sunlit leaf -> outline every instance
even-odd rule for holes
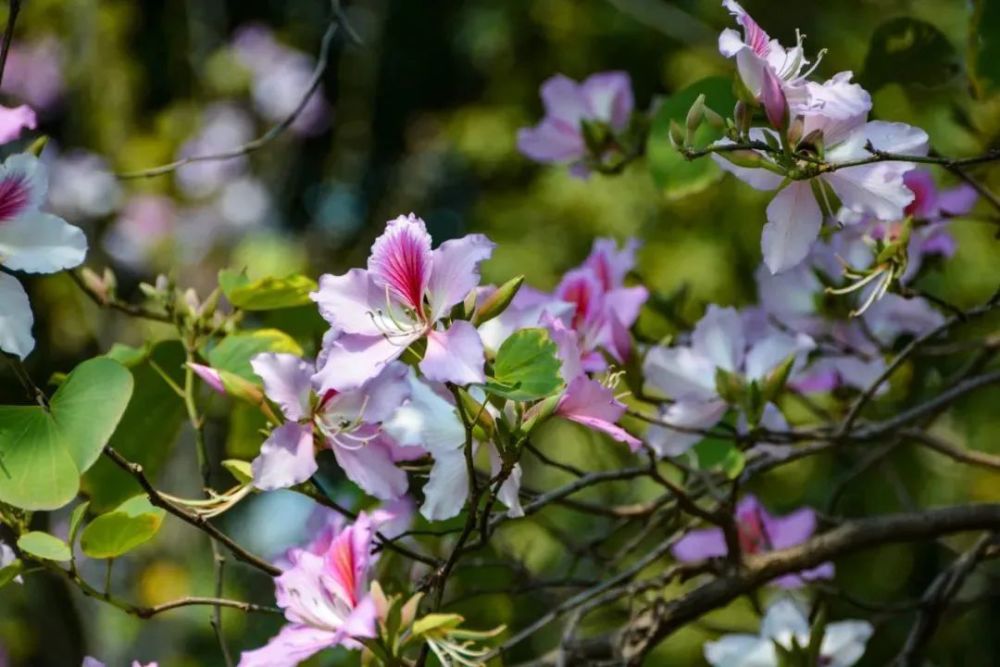
[[[517,401],[527,401],[546,397],[552,394],[562,386],[562,381],[559,373],[561,365],[556,344],[550,338],[547,330],[540,328],[521,329],[513,334],[499,347],[493,367],[493,375],[488,381],[487,389],[493,394]]]
[[[39,531],[31,531],[20,536],[17,542],[18,548],[23,552],[44,560],[57,561],[67,561],[71,559],[71,551],[68,545],[60,539],[47,533]]]
[[[252,311],[282,309],[300,306],[312,303],[308,295],[317,289],[316,281],[301,275],[294,275],[282,278],[270,277],[254,280],[249,279],[244,273],[224,269],[219,275],[219,283],[228,300],[236,307]]]
[[[81,537],[81,547],[87,556],[98,559],[114,558],[126,553],[146,542],[156,535],[165,515],[165,511],[152,505],[144,494],[130,499],[111,512],[97,517],[86,526]]]
[[[206,351],[206,356],[212,367],[231,372],[251,381],[259,381],[250,364],[250,360],[258,354],[265,352],[283,352],[302,356],[303,350],[295,340],[280,330],[274,329],[262,329],[254,331],[236,334],[228,336],[212,348]]]

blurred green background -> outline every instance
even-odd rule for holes
[[[105,171],[129,171],[169,161],[193,148],[223,149],[262,133],[302,90],[300,77],[312,67],[329,13],[325,0],[31,0],[25,3],[3,87],[4,103],[29,101],[39,108],[53,187],[49,205],[86,230],[92,245],[87,266],[114,268],[123,298],[139,299],[138,283],[165,271],[205,296],[221,267],[247,268],[253,276],[335,272],[360,264],[386,220],[411,210],[426,219],[436,241],[477,230],[499,243],[483,277],[493,283],[523,272],[536,287],[552,288],[562,272],[582,260],[596,235],[643,239],[638,272],[658,295],[673,302],[670,319],[650,307],[637,325],[640,336],[655,340],[698,318],[706,303],[751,304],[766,198],[728,177],[686,194],[656,185],[643,159],[620,176],[575,180],[562,168],[540,167],[516,153],[515,130],[540,118],[539,84],[556,72],[579,80],[598,70],[619,69],[630,72],[639,109],[709,75],[731,76],[731,65],[717,54],[716,37],[731,20],[716,0],[586,0],[456,1],[368,0],[345,8],[364,44],[337,37],[323,82],[315,126],[284,135],[244,161],[217,169],[116,183]],[[878,81],[869,64],[877,117],[924,126],[941,154],[973,154],[995,144],[1000,128],[1000,98],[986,90],[972,96],[966,56],[971,4],[960,0],[853,0],[819,3],[748,0],[744,5],[773,36],[791,44],[796,27],[807,35],[807,52],[830,49],[818,72],[863,71],[875,29],[889,18],[911,15],[939,28],[956,66],[934,71],[914,60]],[[80,595],[53,578],[37,575],[0,591],[0,641],[12,665],[73,666],[87,653],[119,666],[134,658],[168,667],[222,664],[203,608],[179,610],[142,622]],[[592,580],[638,527],[626,526],[594,551],[586,542],[610,531],[612,521],[554,508],[499,530],[494,545],[461,565],[451,595],[471,627],[523,626],[574,588],[521,589],[528,575],[549,581]],[[120,341],[135,345],[168,337],[170,332],[96,309],[65,275],[29,279],[39,345],[26,366],[39,382]],[[835,509],[845,515],[872,514],[923,505],[1000,499],[998,479],[905,445],[853,482]],[[131,411],[114,444],[153,472],[160,487],[192,498],[200,492],[193,446],[173,396],[148,367],[134,369],[145,404]],[[211,590],[211,558],[203,536],[169,519],[159,537],[114,567],[114,590],[141,605]],[[966,539],[941,544],[890,547],[838,562],[838,586],[875,603],[915,599]],[[1000,275],[994,230],[982,210],[953,224],[959,254],[925,276],[923,287],[964,307],[990,296]],[[940,665],[996,665],[1000,659],[998,569],[988,564],[970,580],[967,596],[988,596],[942,625],[931,654]],[[288,492],[252,498],[223,520],[223,526],[258,552],[272,557],[304,535],[311,504]],[[784,512],[806,502],[821,509],[864,452],[847,450],[792,466],[753,485],[773,509]],[[966,446],[1000,453],[1000,391],[993,389],[964,400],[935,428]],[[588,470],[627,463],[630,456],[602,438],[565,424],[551,424],[537,444],[551,454]],[[669,639],[648,664],[699,664],[701,644],[719,630],[757,627],[749,604],[742,601]],[[207,430],[214,455],[251,458],[260,444],[255,416],[216,397]],[[252,24],[271,32],[290,68],[261,93],[259,75],[233,47],[235,36]],[[870,614],[833,597],[834,616],[872,618],[878,627],[863,665],[881,665],[895,652],[914,619],[910,614]],[[260,646],[279,626],[279,618],[225,612],[225,628],[234,651]],[[84,486],[100,511],[136,490],[103,462],[90,473]],[[310,349],[322,329],[316,314],[306,307],[246,324],[283,327]],[[226,596],[272,603],[270,581],[233,564],[228,571]],[[653,491],[633,484],[611,484],[579,496],[606,505],[647,499]],[[540,655],[559,639],[555,627],[519,647],[510,664]],[[527,461],[525,482],[532,489],[549,488],[569,478]],[[609,631],[627,619],[626,608],[591,616],[582,633]],[[0,370],[0,402],[24,402],[20,388],[5,367]],[[384,562],[389,591],[405,589],[411,566]],[[946,375],[959,358],[920,358],[921,376]],[[163,368],[179,369],[178,351],[165,344],[156,350]],[[332,471],[330,480],[355,507],[364,501]],[[330,652],[309,664],[352,664],[356,657]],[[36,518],[56,533],[65,532],[66,515]],[[995,320],[964,332],[968,337],[997,329]],[[104,568],[91,563],[84,575],[99,582]]]

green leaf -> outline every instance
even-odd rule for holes
[[[0,569],[0,588],[4,587],[19,576],[24,571],[24,564],[21,560],[17,559]]]
[[[144,361],[149,357],[150,351],[150,347],[135,347],[119,343],[114,343],[110,349],[104,356],[117,362],[128,368],[136,366]]]
[[[82,363],[71,373],[53,396],[48,411],[40,407],[0,407],[0,459],[3,463],[0,473],[0,501],[28,510],[53,510],[71,501],[78,491],[80,474],[93,465],[121,419],[133,388],[131,375],[117,362],[103,358],[95,358]]]
[[[260,380],[253,371],[249,361],[256,355],[265,352],[284,352],[301,356],[304,352],[295,340],[280,330],[274,329],[261,329],[255,331],[230,335],[204,354],[214,368],[225,370],[249,380],[256,382]]]
[[[228,270],[221,270],[219,276],[219,283],[228,300],[236,307],[252,311],[282,309],[311,304],[309,294],[317,289],[316,281],[302,275],[294,275],[283,278],[267,277],[256,280],[250,280],[245,273]]]
[[[562,385],[560,374],[561,365],[556,344],[552,341],[547,330],[540,328],[521,329],[513,334],[499,347],[493,367],[493,377],[488,379],[487,389],[493,394],[516,401],[526,401],[544,398],[556,392]]]
[[[69,526],[68,540],[70,545],[74,544],[77,534],[91,502],[87,501],[76,506],[72,513]]]
[[[702,470],[723,472],[730,479],[734,479],[742,473],[745,465],[744,453],[728,441],[712,438],[707,438],[696,444],[693,449],[696,459],[697,467]]]
[[[17,542],[17,546],[21,551],[41,559],[53,561],[69,561],[71,557],[71,551],[68,545],[60,539],[47,533],[39,531],[31,531],[20,536]]]
[[[149,478],[155,480],[158,471],[169,457],[186,416],[183,402],[153,367],[153,362],[176,383],[183,384],[185,354],[179,341],[166,341],[152,346],[148,360],[131,369],[135,390],[119,426],[109,444],[126,458],[141,465]],[[101,458],[85,476],[82,483],[91,500],[91,510],[98,513],[110,510],[128,498],[142,491],[136,480],[109,460]]]
[[[958,54],[944,34],[932,24],[908,17],[901,17],[887,21],[876,28],[871,40],[860,80],[861,84],[869,90],[876,90],[887,83],[916,84],[927,86],[938,86],[949,83],[960,70]]]
[[[1000,0],[974,0],[970,29],[968,30],[969,40],[968,51],[969,59],[967,66],[972,84],[977,97],[983,97],[985,90],[1000,85]]]
[[[690,107],[700,95],[705,94],[705,105],[725,117],[730,115],[737,101],[729,78],[716,76],[701,80],[663,100],[653,117],[647,151],[650,168],[654,180],[668,198],[677,199],[701,191],[721,178],[722,172],[709,157],[688,161],[672,144],[669,137],[671,120],[683,125]],[[702,147],[721,137],[722,133],[703,122],[694,135],[695,145]]]
[[[235,459],[222,460],[221,464],[239,483],[244,484],[250,483],[253,478],[251,462]]]
[[[161,526],[165,513],[163,509],[153,506],[145,495],[139,495],[128,500],[113,511],[95,518],[84,530],[81,539],[81,546],[85,554],[92,558],[100,559],[115,558],[130,551],[153,538]]]

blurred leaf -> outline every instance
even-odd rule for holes
[[[303,351],[300,345],[288,335],[278,329],[262,329],[254,331],[229,335],[204,354],[214,368],[225,370],[255,382],[259,381],[250,364],[250,360],[258,354],[265,352],[284,352],[301,356]]]
[[[731,442],[712,438],[708,438],[696,444],[693,450],[695,454],[698,469],[709,471],[719,471],[725,473],[729,479],[734,479],[742,473],[745,465],[745,455]]]
[[[705,94],[705,105],[724,117],[730,116],[736,103],[730,79],[725,77],[710,77],[695,83],[663,100],[653,118],[647,150],[650,168],[654,180],[668,198],[676,199],[701,191],[721,178],[722,172],[711,159],[686,160],[671,143],[669,136],[671,120],[680,123],[683,127],[688,111],[699,95]],[[704,146],[721,137],[722,133],[703,122],[694,135],[695,145]]]
[[[860,80],[863,86],[871,90],[876,90],[887,83],[916,84],[927,86],[938,86],[948,83],[961,70],[957,52],[942,32],[932,24],[908,17],[901,17],[884,22],[875,31],[872,37]]]
[[[969,38],[968,59],[967,67],[974,90],[981,96],[985,88],[997,86],[1000,82],[1000,0],[974,0],[974,4],[970,28],[968,32]]]
[[[245,273],[222,269],[219,274],[219,284],[230,303],[236,307],[251,311],[282,309],[311,304],[309,294],[317,289],[316,281],[302,275],[294,275],[283,278],[268,277],[256,280],[250,280]]]
[[[2,588],[18,577],[24,569],[24,564],[21,560],[17,559],[0,569],[0,588]]]
[[[253,478],[251,463],[250,462],[237,459],[222,460],[221,464],[239,483],[244,484],[250,483]]]
[[[117,426],[131,395],[133,384],[130,374],[118,363],[109,359],[95,358],[84,362],[74,369],[52,397],[48,411],[40,407],[0,407],[0,455],[3,465],[0,475],[0,500],[24,509],[35,510],[57,509],[70,501],[78,492],[80,474],[93,464]]]
[[[525,401],[543,398],[552,394],[563,384],[559,374],[561,364],[557,354],[557,346],[550,338],[547,330],[539,328],[530,328],[520,330],[511,335],[499,348],[493,368],[493,377],[488,380],[487,389],[493,394],[516,401]]]
[[[17,543],[18,548],[22,551],[38,558],[53,561],[70,561],[71,553],[69,546],[59,538],[41,531],[32,531],[20,536]]]
[[[180,398],[150,364],[154,363],[168,376],[178,383],[183,384],[183,366],[185,354],[179,341],[166,341],[153,346],[147,361],[131,369],[135,385],[135,390],[118,429],[109,443],[114,449],[131,461],[141,464],[147,475],[153,479],[169,456],[185,418],[185,408]],[[106,511],[139,492],[141,488],[134,478],[107,460],[99,460],[84,478],[83,485],[90,497],[93,509],[98,512]]]
[[[149,357],[150,349],[147,347],[138,348],[120,343],[114,343],[108,352],[104,356],[117,362],[128,368],[132,368],[144,361]]]
[[[128,552],[146,542],[156,535],[165,516],[165,511],[152,505],[145,495],[139,495],[128,500],[113,511],[99,516],[87,525],[81,536],[81,547],[87,556],[98,559],[115,558]]]
[[[237,459],[247,459],[256,457],[266,436],[262,435],[261,431],[267,427],[267,420],[258,408],[244,403],[237,403],[232,406],[229,416],[229,428],[226,439],[225,451],[227,456]]]
[[[74,543],[77,535],[90,504],[89,501],[85,501],[76,506],[71,515],[68,536],[68,541],[71,546]]]

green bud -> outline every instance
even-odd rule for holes
[[[479,439],[485,440],[490,439],[496,428],[495,420],[486,407],[473,397],[464,388],[457,388],[457,393],[461,402],[462,409],[467,416],[469,420],[474,420],[473,424],[474,428],[480,429],[483,437]]]
[[[755,379],[748,384],[745,394],[745,408],[747,420],[751,428],[756,428],[760,422],[766,402],[764,398],[759,384]]]
[[[585,142],[591,154],[600,155],[602,152],[610,137],[610,129],[607,124],[600,121],[586,120],[580,120],[581,132]]]
[[[768,164],[767,160],[756,151],[747,149],[742,149],[731,151],[718,151],[716,154],[737,166],[749,168],[761,168]]]
[[[707,106],[704,109],[704,115],[706,120],[713,129],[721,131],[725,130],[726,126],[726,123],[722,116]]]
[[[222,292],[220,288],[217,287],[205,300],[201,305],[197,311],[199,318],[211,319],[215,312],[218,306]]]
[[[549,397],[532,407],[528,414],[528,417],[523,424],[522,429],[523,433],[528,434],[537,426],[553,415],[562,399],[562,393]]]
[[[96,296],[103,302],[107,301],[109,296],[108,287],[102,277],[98,276],[95,272],[88,268],[84,267],[80,272],[81,279],[89,291]]]
[[[44,135],[34,140],[27,150],[27,152],[32,154],[37,157],[40,157],[48,141],[48,137]]]
[[[795,355],[790,355],[777,367],[770,373],[764,381],[762,390],[763,396],[765,402],[773,402],[783,391],[795,362]]]
[[[496,289],[490,296],[485,299],[472,318],[472,325],[478,326],[502,314],[509,306],[524,282],[524,276],[520,275],[508,281]]]
[[[228,371],[220,369],[215,369],[219,376],[227,394],[256,406],[262,406],[266,400],[260,387],[240,376]]]
[[[804,130],[804,118],[801,116],[795,116],[795,117],[790,124],[786,135],[790,146],[797,146],[802,138]]]
[[[688,133],[694,133],[700,126],[704,117],[705,101],[705,94],[700,94],[696,99],[690,108],[687,114],[685,123]]]
[[[749,107],[744,101],[739,101],[735,104],[733,119],[737,130],[741,136],[746,136],[750,129],[752,121],[752,115]]]
[[[717,367],[715,375],[716,390],[719,396],[729,404],[737,404],[741,403],[746,391],[746,384],[744,379],[739,374],[730,372]]]
[[[685,147],[686,145],[685,133],[679,124],[671,118],[669,132],[669,136],[672,143],[676,148],[681,149]]]

